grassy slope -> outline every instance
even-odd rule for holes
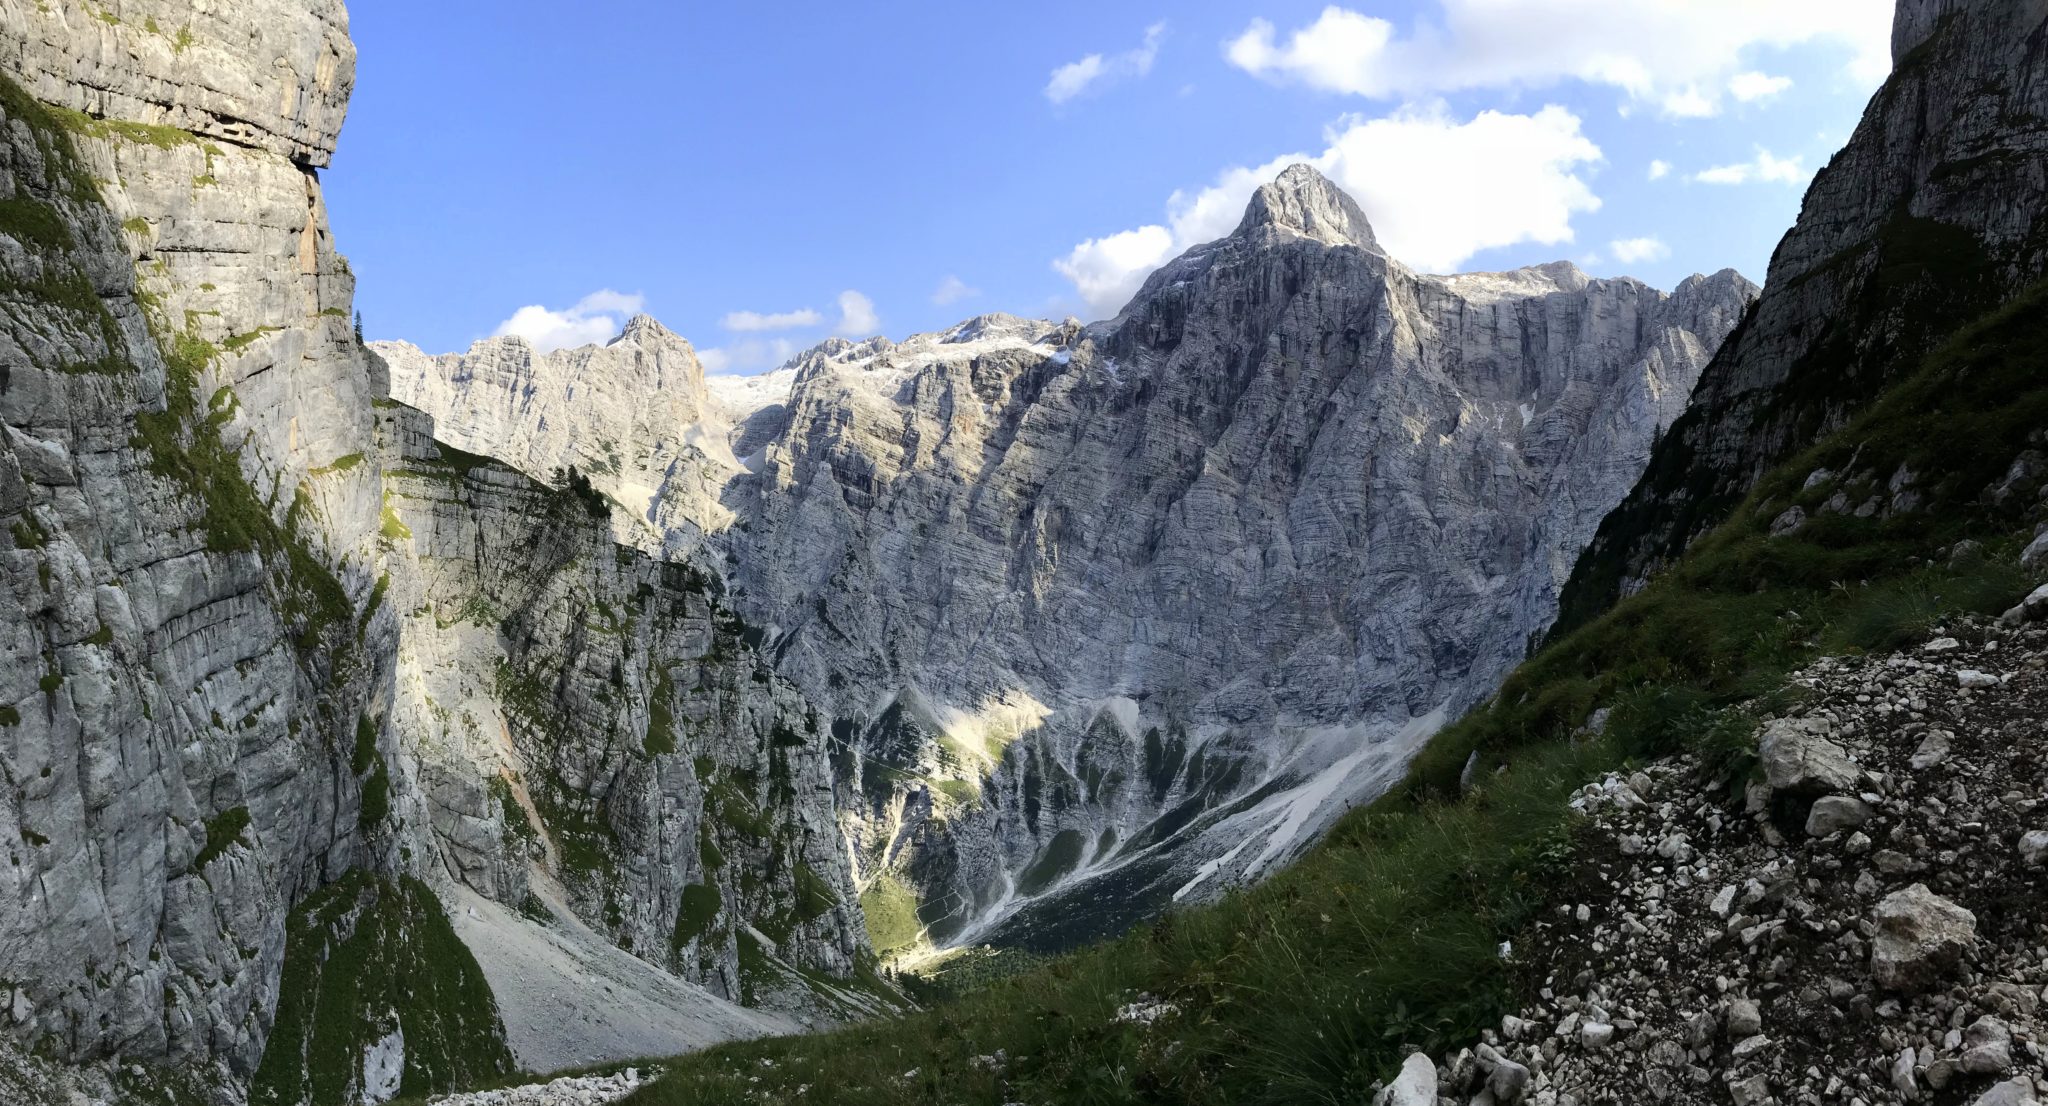
[[[678,1061],[666,1079],[629,1100],[639,1106],[692,1106],[772,1100],[848,1103],[1151,1102],[1171,1103],[1354,1102],[1414,1044],[1444,1049],[1490,1023],[1531,981],[1495,951],[1544,903],[1549,874],[1572,857],[1568,792],[1598,773],[1680,747],[1706,748],[1731,782],[1747,772],[1752,721],[1794,666],[1823,651],[1885,650],[1907,643],[1949,609],[2000,610],[2028,585],[2011,560],[2026,531],[2033,486],[2001,508],[1981,497],[2048,422],[2048,293],[2038,287],[1952,340],[1848,427],[1773,472],[1725,522],[1649,588],[1531,658],[1493,701],[1446,731],[1418,758],[1405,787],[1345,819],[1315,853],[1267,884],[1159,922],[906,1019],[861,1025],[833,1035],[737,1045]],[[1838,490],[1856,504],[1904,465],[1919,474],[1920,508],[1884,519],[1825,514],[1790,536],[1767,538],[1768,522],[1795,500],[1812,512]],[[1141,993],[1165,998],[1180,1011],[1147,1027],[1115,1019]],[[1458,772],[1476,751],[1484,770],[1475,792],[1456,798]],[[1574,732],[1601,705],[1615,710],[1600,738]],[[1986,555],[1949,560],[1948,548],[1966,536],[1985,541]],[[1009,1057],[1000,1074],[973,1062],[1000,1049]],[[1818,467],[1843,475],[1806,489]]]
[[[310,897],[292,913],[276,1020],[249,1097],[253,1106],[335,1106],[355,1100],[366,1048],[396,1028],[404,1032],[404,1067],[400,1092],[413,1095],[465,1085],[509,1073],[513,1067],[490,989],[469,950],[457,938],[432,890],[410,876],[391,883],[356,870]]]

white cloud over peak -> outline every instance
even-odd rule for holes
[[[1894,0],[1715,0],[1651,0],[1620,4],[1604,0],[1436,0],[1441,11],[1404,34],[1390,21],[1331,4],[1313,22],[1284,36],[1267,20],[1255,19],[1224,47],[1227,59],[1239,68],[1266,79],[1296,81],[1323,90],[1391,101],[1482,88],[1546,87],[1568,79],[1612,87],[1673,117],[1702,116],[1717,112],[1722,89],[1747,100],[1778,79],[1747,71],[1741,63],[1746,51],[1826,43],[1849,50],[1848,74],[1860,85],[1875,87],[1889,71],[1889,37]]]
[[[750,311],[735,311],[724,316],[720,325],[725,329],[737,332],[769,332],[814,327],[823,322],[823,315],[809,307],[792,311],[777,313],[761,313]]]
[[[1327,146],[1320,154],[1290,153],[1259,166],[1226,168],[1207,189],[1174,193],[1167,201],[1167,221],[1083,241],[1052,266],[1070,281],[1091,310],[1106,316],[1119,310],[1155,268],[1191,247],[1226,235],[1237,225],[1252,194],[1294,161],[1313,164],[1361,204],[1387,253],[1425,271],[1450,271],[1481,250],[1525,242],[1561,244],[1573,241],[1572,216],[1599,209],[1600,201],[1579,174],[1581,167],[1602,160],[1601,150],[1583,134],[1578,117],[1556,105],[1525,115],[1488,111],[1462,122],[1440,104],[1409,108],[1385,118],[1343,117],[1325,133]]]
[[[1723,185],[1740,185],[1750,183],[1781,183],[1796,186],[1805,184],[1812,175],[1804,168],[1800,157],[1785,159],[1778,158],[1762,147],[1758,147],[1756,160],[1717,166],[1693,174],[1691,179],[1696,182]]]
[[[870,298],[856,290],[847,290],[840,294],[837,301],[841,314],[840,320],[834,329],[839,336],[859,339],[873,336],[881,329],[881,323]]]
[[[1163,21],[1147,27],[1143,41],[1138,47],[1113,55],[1091,54],[1053,70],[1043,93],[1054,105],[1061,105],[1099,86],[1121,79],[1147,76],[1157,57],[1160,42],[1167,28]]]
[[[1610,249],[1618,263],[1630,265],[1660,260],[1669,256],[1671,251],[1661,239],[1654,237],[1639,237],[1635,238],[1615,240],[1610,243]]]
[[[538,350],[544,352],[606,342],[619,333],[626,318],[640,311],[644,305],[644,296],[605,289],[591,294],[565,310],[552,310],[540,305],[531,305],[520,308],[492,332],[492,337],[515,336],[524,338]]]
[[[1650,181],[1656,181],[1662,179],[1668,175],[1672,168],[1669,162],[1659,159],[1653,159],[1648,166],[1647,177]]]
[[[967,284],[956,275],[949,274],[940,283],[931,296],[931,301],[937,306],[946,306],[960,301],[977,297],[982,294],[980,289]]]

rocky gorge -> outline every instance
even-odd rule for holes
[[[1620,496],[1757,289],[1732,272],[1692,279],[1668,295],[1629,280],[1594,280],[1565,263],[1501,274],[1421,277],[1383,254],[1357,204],[1309,167],[1298,165],[1258,192],[1237,231],[1161,269],[1117,319],[1089,326],[988,315],[902,342],[831,340],[761,381],[706,380],[687,341],[640,317],[612,344],[543,355],[515,337],[435,358],[403,344],[378,344],[398,396],[434,414],[453,445],[504,449],[530,473],[580,471],[619,506],[619,537],[719,564],[777,668],[832,726],[839,819],[871,910],[909,917],[879,939],[902,952],[985,940],[1053,949],[1112,933],[1172,902],[1202,899],[1286,863],[1345,807],[1381,791],[1434,729],[1488,693],[1554,613],[1558,587],[1591,530]]]
[[[380,1103],[593,1065],[618,1069],[453,1099],[467,1103],[1058,1100],[1475,1102],[2036,1102],[2042,1091],[2042,934],[2041,591],[1999,620],[1962,613],[2038,581],[2047,468],[2037,403],[2042,0],[1903,0],[1893,74],[1780,249],[1765,290],[1728,271],[1660,290],[1557,263],[1502,273],[1421,275],[1386,254],[1359,205],[1306,164],[1259,188],[1235,231],[1165,264],[1115,318],[1089,324],[990,314],[901,341],[831,339],[761,378],[709,377],[690,342],[643,315],[608,344],[547,353],[507,337],[452,355],[362,340],[321,192],[356,73],[340,0],[0,2],[0,849],[0,1103]],[[920,1018],[889,973],[985,944],[1041,955],[1121,938]]]

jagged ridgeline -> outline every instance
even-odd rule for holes
[[[1309,166],[1296,166],[1259,191],[1235,232],[1162,268],[1116,319],[1090,326],[990,315],[902,342],[831,340],[763,378],[706,377],[689,343],[643,316],[610,344],[543,354],[516,337],[433,358],[404,343],[382,344],[397,395],[437,415],[439,434],[538,474],[574,467],[614,502],[621,537],[672,554],[707,551],[772,663],[826,719],[835,750],[833,813],[852,853],[874,943],[906,962],[977,942],[1055,951],[1273,872],[1309,845],[1339,811],[1398,780],[1408,754],[1441,723],[1491,691],[1548,620],[1571,558],[1637,475],[1656,430],[1677,415],[1697,373],[1756,290],[1734,272],[1691,278],[1669,293],[1555,264],[1496,274],[1425,277],[1384,255],[1358,205]]]
[[[1939,249],[1890,253],[1896,242],[1845,258],[1869,278],[1773,282],[1701,384],[1702,398],[1747,395],[1746,413],[1710,406],[1723,431],[1763,451],[1713,475],[1724,499],[1711,509],[1635,496],[1627,509],[1676,544],[1629,598],[1591,610],[1513,673],[1498,694],[1431,740],[1395,792],[1344,818],[1315,852],[1262,886],[973,992],[935,1014],[808,1040],[738,1046],[690,1059],[632,1103],[663,1106],[832,1085],[843,1102],[1131,1101],[1229,1103],[1365,1102],[1417,1049],[1448,1060],[1544,997],[1594,1004],[1617,960],[1659,974],[1661,949],[1605,949],[1552,920],[1587,902],[1609,923],[1600,940],[1631,942],[1630,912],[1648,909],[1608,885],[1614,842],[1580,835],[1569,801],[1578,788],[1647,759],[1682,752],[1696,771],[1660,785],[1657,800],[1704,823],[1741,819],[1761,718],[1796,708],[1806,691],[1786,679],[1818,655],[1866,655],[1836,669],[1868,672],[1862,691],[1957,615],[2003,612],[2041,580],[2048,469],[2048,286],[2003,243],[2033,239],[2047,189],[2044,117],[2032,108],[1944,116],[1941,103],[2025,104],[2048,86],[2048,9],[2035,2],[1911,2],[1898,19],[1899,71],[1812,194],[1778,261],[1850,224],[1887,225],[1902,211],[1931,222],[1916,232]],[[1809,1024],[1835,1054],[1874,1058],[1867,1067],[1737,1079],[1776,1062],[1730,1054],[1740,1038],[1679,1054],[1667,1102],[1767,1102],[1774,1088],[1829,1080],[1882,1101],[1955,1040],[1916,1050],[1888,1012]],[[1812,319],[1921,320],[1856,371],[1783,376],[1780,357],[1826,327],[1761,340],[1763,326],[1808,310]],[[1971,854],[2013,875],[2010,885],[1945,885],[2001,925],[2028,925],[2040,878],[2002,836]],[[1938,1102],[2033,1102],[2026,1081],[1991,1086],[2017,1071],[1949,1063]],[[1529,1043],[1493,1042],[1529,1062],[1475,1101],[1545,1101],[1571,1091]],[[1566,941],[1587,954],[1592,969],[1574,980],[1519,955]],[[1824,926],[1806,952],[1848,978],[1869,972]],[[1913,1020],[1968,1021],[1960,991],[1910,1006]],[[1535,1043],[1568,1047],[1582,1072],[1598,1058],[1567,1031],[1539,1025]],[[1470,1091],[1507,1068],[1482,1054],[1448,1075]],[[1788,432],[1778,397],[1800,389],[1819,423]],[[2022,982],[1972,985],[2026,992],[2030,1018],[2040,978],[2021,935]],[[1633,1041],[1686,1041],[1685,1024],[1630,1023]],[[1857,852],[1816,842],[1809,846],[1846,885]],[[1964,206],[1949,181],[1996,182],[1996,201]],[[1642,981],[1674,1003],[1683,972]],[[1781,979],[1763,992],[1782,1005],[1809,1001]],[[1775,956],[1754,946],[1755,982],[1773,979]],[[1964,800],[1958,789],[1923,804],[1930,813]],[[1987,800],[2006,786],[1994,778],[1969,784]],[[1940,669],[1949,697],[1962,676]],[[2039,729],[2022,717],[2004,735]],[[1879,196],[1872,213],[1848,198]],[[2027,765],[2027,748],[1997,752]],[[1778,1021],[1773,1036],[1810,1027]]]

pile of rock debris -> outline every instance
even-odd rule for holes
[[[1760,727],[1757,778],[1740,801],[1702,785],[1699,762],[1682,757],[1584,787],[1572,803],[1588,817],[1582,864],[1563,904],[1507,955],[1544,973],[1538,1001],[1453,1057],[1414,1056],[1377,1100],[1383,1106],[1676,1103],[2033,1106],[2048,1094],[2048,1017],[2048,645],[2048,631],[2032,622],[2048,605],[2046,588],[2002,620],[1954,624],[1910,652],[1886,657],[1822,659],[1795,677],[1803,702]]]

